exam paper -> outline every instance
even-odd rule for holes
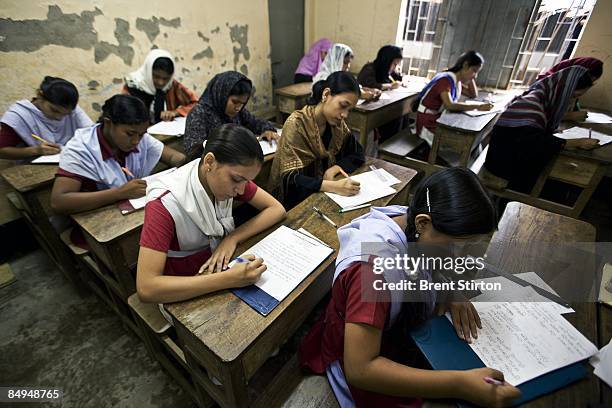
[[[568,140],[570,139],[587,138],[589,137],[589,129],[575,126],[571,128],[567,129],[560,133],[556,133],[555,136]],[[612,142],[612,136],[607,135],[603,133],[591,130],[591,137],[600,141],[600,145],[603,145]]]
[[[503,296],[500,292],[492,290],[491,291],[481,290],[482,294],[471,299],[472,302],[489,302],[510,301],[508,300],[523,302],[544,302],[549,303],[551,308],[556,309],[558,313],[562,314],[575,312],[572,308],[568,308],[557,303],[541,295],[529,286],[524,286],[509,280],[502,276],[488,278],[476,280],[488,283],[500,283],[503,291]],[[556,295],[558,295],[543,279],[534,272],[523,273],[515,274],[516,277],[520,278],[529,283]]]
[[[255,285],[280,302],[286,297],[312,272],[333,252],[332,248],[308,236],[310,233],[302,233],[285,226],[280,227],[243,253],[241,257],[248,254],[254,255],[263,259],[267,269]]]
[[[586,120],[582,123],[601,124],[612,124],[612,117],[606,114],[594,112],[589,112],[588,111]]]
[[[612,339],[608,344],[601,349],[598,353],[591,357],[589,361],[594,368],[593,373],[605,382],[612,388]]]
[[[478,338],[473,340],[470,346],[486,366],[502,371],[507,382],[516,386],[539,376],[590,357],[598,351],[595,345],[584,336],[547,303],[517,302],[499,302],[497,303],[473,303],[480,316],[483,328],[478,331]]]
[[[57,153],[59,154],[51,155],[47,155],[41,156],[31,161],[33,162],[30,163],[37,164],[59,164],[60,160],[60,157],[61,153]]]
[[[142,178],[147,184],[152,182],[158,178],[164,175],[173,172],[178,168],[174,167],[155,174]],[[130,199],[129,201],[132,206],[135,210],[140,209],[145,207],[146,203],[146,195],[136,199]]]
[[[178,117],[171,121],[161,121],[147,129],[147,133],[151,135],[159,135],[178,136],[182,136],[185,132],[186,117]]]
[[[370,202],[376,199],[390,195],[396,192],[391,186],[400,182],[399,180],[383,169],[375,170],[355,175],[350,178],[360,183],[360,192],[353,196],[343,196],[333,193],[326,192],[326,194],[342,208],[348,208]]]

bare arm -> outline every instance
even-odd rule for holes
[[[80,192],[82,181],[68,177],[59,176],[55,178],[51,196],[51,206],[54,211],[58,213],[69,214],[85,211],[101,207],[123,199],[143,197],[146,189],[146,182],[140,179],[132,180],[121,187],[92,192]]]
[[[462,93],[469,97],[470,98],[476,98],[478,95],[478,89],[474,78],[467,84],[463,84],[462,82]]]
[[[58,145],[46,142],[41,144],[33,146],[21,147],[8,146],[0,149],[0,159],[17,160],[21,160],[28,159],[44,155],[51,155],[60,153],[60,149]]]
[[[172,167],[178,167],[185,163],[186,155],[168,146],[164,146],[161,156],[160,161]]]

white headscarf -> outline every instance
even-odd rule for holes
[[[321,66],[319,71],[313,79],[313,84],[320,80],[325,80],[328,76],[334,72],[341,71],[343,67],[344,63],[344,59],[347,53],[353,54],[352,50],[349,46],[339,43],[335,43],[332,47],[327,54]]]
[[[137,89],[151,95],[156,95],[156,89],[153,80],[152,71],[154,62],[159,58],[165,57],[170,59],[174,63],[173,59],[170,53],[167,51],[159,49],[155,49],[150,51],[141,67],[137,70],[128,74],[125,78],[125,82],[128,87]],[[173,82],[171,77],[167,83],[161,91],[166,92],[171,88]]]

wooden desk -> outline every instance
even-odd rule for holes
[[[306,105],[306,102],[311,93],[313,83],[311,82],[294,84],[279,88],[274,91],[278,98],[278,108],[277,121],[280,125],[284,122],[285,118],[295,111],[300,109]]]
[[[295,229],[303,227],[334,248],[335,252],[300,284],[297,288],[265,318],[229,291],[222,291],[183,302],[165,305],[166,310],[172,315],[179,340],[183,345],[187,361],[197,387],[207,393],[223,407],[244,407],[251,404],[247,391],[247,384],[272,353],[289,339],[314,307],[331,288],[335,259],[339,246],[337,231],[313,212],[312,207],[317,206],[340,226],[367,212],[367,208],[341,214],[337,213],[338,206],[323,193],[316,193],[288,212],[288,218],[281,223]],[[367,163],[385,169],[403,182],[395,187],[398,191],[396,197],[408,192],[406,187],[415,175],[416,171],[375,159],[368,159]],[[276,229],[277,225],[244,242],[237,248],[236,253],[241,253]],[[387,205],[395,199],[392,195],[375,201],[373,205]],[[219,379],[224,386],[214,385],[210,380],[207,373]],[[399,198],[399,203],[405,203],[406,198]],[[266,389],[265,395],[274,394]]]
[[[25,164],[7,168],[1,172],[2,176],[15,191],[23,209],[22,214],[33,234],[42,248],[46,251],[50,258],[63,273],[69,281],[80,287],[77,268],[75,267],[76,261],[68,249],[61,240],[59,234],[52,225],[50,217],[57,216],[50,207],[50,198],[52,186],[58,166],[54,165],[42,165]]]
[[[510,273],[535,272],[563,297],[567,299],[576,298],[576,282],[580,287],[589,280],[588,276],[570,276],[560,273],[559,265],[567,265],[583,270],[595,271],[594,265],[595,257],[585,254],[581,258],[574,257],[562,250],[554,250],[553,244],[567,242],[595,242],[595,229],[591,224],[546,211],[521,203],[511,202],[507,206],[496,232],[491,240],[487,253],[488,262]],[[583,407],[599,401],[599,381],[591,372],[587,378],[548,395],[539,398],[525,405],[531,407]],[[570,302],[576,312],[563,316],[592,342],[597,345],[597,325],[596,306],[594,302]],[[550,243],[552,251],[543,255],[542,247],[537,243]],[[594,285],[595,279],[590,279],[590,286]]]
[[[368,133],[376,128],[393,120],[398,119],[407,114],[411,113],[411,105],[419,93],[426,83],[422,78],[411,82],[409,87],[382,92],[390,98],[388,99],[380,99],[376,101],[367,102],[356,106],[349,115],[346,122],[349,127],[359,132],[359,140],[361,145],[366,149],[367,137]]]
[[[481,144],[492,129],[501,113],[492,113],[474,117],[460,112],[453,112],[445,111],[438,120],[433,142],[427,161],[396,154],[392,146],[386,149],[384,145],[379,148],[379,155],[382,159],[413,168],[423,172],[428,175],[446,167],[436,163],[442,149],[450,153],[452,157],[445,157],[452,167],[469,167],[472,154]],[[499,101],[509,103],[514,96],[514,92],[497,91]]]

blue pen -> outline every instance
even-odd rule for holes
[[[250,260],[245,258],[239,257],[238,257],[234,259],[234,262],[241,263],[249,263],[250,261]]]

